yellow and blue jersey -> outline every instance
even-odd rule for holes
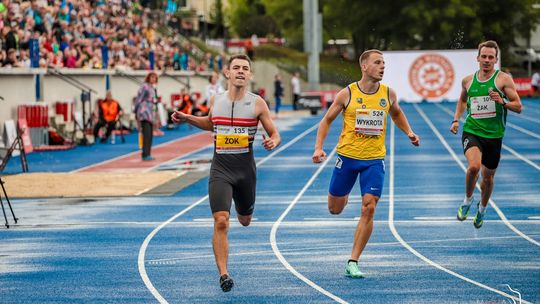
[[[351,158],[361,160],[380,159],[384,159],[386,154],[385,139],[388,112],[390,108],[389,90],[388,86],[381,84],[376,92],[371,94],[362,92],[357,82],[351,84],[347,87],[350,94],[350,98],[343,113],[343,129],[337,147],[338,154]]]

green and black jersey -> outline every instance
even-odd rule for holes
[[[493,101],[489,96],[490,91],[498,92],[504,99],[506,97],[503,92],[496,87],[496,79],[500,72],[496,69],[492,76],[487,81],[481,81],[477,79],[478,71],[473,75],[472,83],[467,91],[467,115],[465,123],[463,127],[463,131],[485,138],[502,138],[504,135],[506,122],[507,110],[500,104]]]

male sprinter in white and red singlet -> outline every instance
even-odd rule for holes
[[[386,154],[385,137],[387,126],[387,115],[389,114],[396,125],[408,136],[411,143],[415,146],[419,146],[419,138],[412,130],[404,114],[398,104],[396,93],[386,85],[380,83],[383,77],[385,65],[382,52],[378,50],[367,50],[360,56],[359,61],[362,72],[362,77],[360,81],[353,83],[340,91],[319,125],[313,158],[313,162],[320,163],[326,156],[323,145],[331,124],[339,113],[343,113],[343,127],[337,147],[338,156],[329,187],[328,202],[328,207],[331,214],[340,214],[348,202],[348,197],[357,178],[360,174],[360,188],[362,196],[362,212],[354,236],[351,255],[346,267],[345,275],[354,278],[361,278],[365,275],[358,269],[358,260],[370,237],[373,229],[373,219],[376,206],[382,192],[385,172],[384,159]]]
[[[278,146],[281,141],[280,136],[271,119],[269,110],[266,103],[260,96],[248,92],[247,88],[251,75],[251,61],[247,55],[235,55],[230,58],[228,68],[225,72],[228,79],[228,91],[213,96],[210,101],[210,108],[208,117],[199,117],[185,114],[178,111],[172,114],[173,121],[178,122],[185,121],[204,130],[213,130],[215,137],[215,148],[209,176],[209,199],[214,221],[213,248],[217,266],[220,276],[220,286],[224,292],[230,291],[234,284],[227,270],[228,250],[229,246],[227,236],[232,198],[234,200],[239,222],[244,226],[249,226],[254,209],[256,189],[256,169],[252,144],[260,121],[267,134],[262,143],[266,150],[271,150]]]

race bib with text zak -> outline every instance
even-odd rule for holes
[[[471,116],[476,119],[480,119],[491,118],[496,116],[496,111],[495,102],[488,96],[478,96],[476,97],[471,97],[470,102]]]

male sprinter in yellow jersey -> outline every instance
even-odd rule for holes
[[[359,61],[362,72],[362,77],[360,81],[353,83],[340,91],[319,125],[313,158],[314,163],[321,163],[326,156],[323,145],[331,124],[339,113],[343,112],[343,127],[337,148],[338,157],[330,184],[328,198],[328,207],[331,214],[340,214],[348,202],[348,196],[354,185],[358,175],[360,175],[360,186],[362,197],[362,213],[355,232],[351,255],[346,267],[345,275],[354,278],[361,278],[365,275],[358,269],[358,260],[368,241],[373,229],[373,219],[376,206],[382,192],[385,171],[384,160],[386,154],[385,137],[387,126],[387,115],[389,114],[396,125],[406,134],[413,145],[418,146],[420,141],[418,136],[413,132],[404,114],[399,107],[395,92],[387,86],[380,83],[383,77],[385,65],[382,52],[378,50],[367,50],[360,57]]]

